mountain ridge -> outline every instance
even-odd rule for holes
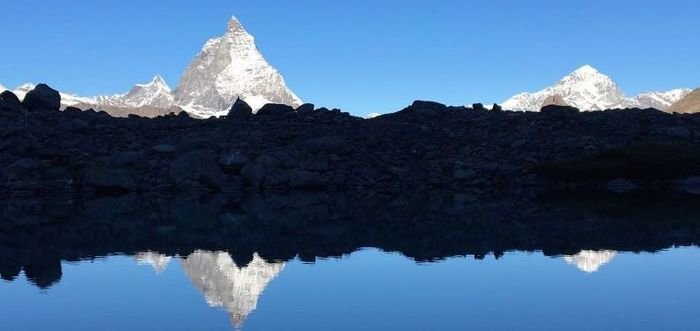
[[[583,65],[554,84],[536,92],[525,92],[518,94],[501,103],[505,109],[517,111],[536,111],[541,108],[546,98],[557,95],[561,96],[567,104],[585,110],[601,110],[619,108],[655,108],[661,110],[665,110],[690,92],[690,90],[683,88],[660,92],[645,92],[633,97],[627,97],[619,86],[609,77],[590,65]]]
[[[281,74],[265,60],[255,44],[255,38],[248,33],[236,17],[229,19],[225,35],[209,39],[184,72],[177,88],[172,90],[160,74],[156,74],[149,83],[134,85],[128,92],[120,94],[84,97],[69,93],[61,92],[62,108],[70,107],[93,108],[106,111],[116,116],[127,116],[130,112],[143,116],[155,116],[167,114],[172,110],[184,110],[197,117],[224,116],[238,97],[249,103],[255,112],[267,103],[279,103],[296,107],[302,104],[301,99],[288,88]],[[26,83],[10,91],[14,93],[21,99],[36,86],[31,83]],[[1,90],[7,89],[0,85]]]

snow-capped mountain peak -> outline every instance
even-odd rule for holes
[[[137,87],[146,88],[153,88],[161,90],[164,90],[168,92],[171,92],[171,90],[167,83],[162,77],[161,75],[157,74],[151,81],[150,83],[144,84],[138,84],[134,85]]]
[[[300,99],[286,87],[283,77],[266,60],[256,46],[253,36],[248,33],[236,18],[232,17],[223,36],[208,40],[200,52],[186,70],[175,93],[175,104],[197,116],[204,117],[225,115],[238,97],[248,102],[255,111],[267,103],[277,103],[297,106],[302,103]]]
[[[137,84],[126,94],[119,98],[117,102],[129,107],[142,107],[147,106],[167,109],[172,106],[174,99],[172,95],[170,87],[160,75],[156,75],[148,84]]]
[[[239,20],[234,16],[232,16],[228,23],[226,34],[228,35],[231,34],[240,34],[240,33],[244,34],[248,34],[243,27]]]
[[[687,89],[679,89],[667,92],[649,92],[628,99],[623,92],[611,78],[590,65],[584,65],[563,78],[553,85],[538,92],[530,93],[521,93],[504,102],[503,107],[510,110],[521,111],[537,111],[543,106],[543,102],[549,97],[557,95],[562,97],[565,102],[570,105],[586,111],[630,107],[666,109],[673,103],[689,93]]]

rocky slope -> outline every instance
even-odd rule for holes
[[[561,96],[567,104],[583,110],[601,110],[619,108],[652,108],[664,110],[689,93],[689,89],[678,89],[666,92],[647,92],[634,97],[626,97],[620,87],[610,78],[591,66],[585,65],[566,76],[554,85],[533,93],[521,93],[504,102],[503,107],[508,110],[523,111],[536,111],[540,109],[548,97]]]
[[[133,191],[222,191],[353,190],[396,191],[440,188],[459,191],[494,192],[532,187],[572,186],[609,186],[626,191],[640,185],[693,185],[695,176],[700,176],[700,116],[664,113],[656,110],[631,109],[581,113],[572,107],[550,106],[537,113],[509,112],[446,106],[436,103],[419,101],[399,112],[370,119],[355,118],[339,110],[315,109],[313,105],[303,105],[297,109],[284,105],[267,104],[255,116],[245,102],[237,102],[227,117],[197,120],[184,113],[156,118],[112,118],[108,114],[76,109],[59,112],[60,94],[41,84],[20,103],[10,93],[3,94],[0,104],[0,146],[1,192],[72,191],[106,193]]]
[[[700,112],[700,89],[696,89],[674,104],[668,109],[669,112],[686,113],[695,113]]]

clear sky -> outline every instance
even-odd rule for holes
[[[512,0],[473,1],[469,0],[180,0],[2,0],[0,64],[0,84],[11,87],[27,82],[46,82],[60,90],[85,95],[109,94],[126,91],[135,83],[147,82],[158,72],[175,88],[182,72],[208,38],[223,34],[230,15],[235,15],[256,38],[259,47],[269,62],[283,74],[289,87],[306,101],[330,107],[338,107],[359,115],[397,110],[415,99],[430,99],[457,105],[477,101],[500,102],[518,92],[542,89],[583,64],[590,64],[613,77],[629,96],[644,91],[700,86],[700,0],[557,0],[522,1]]]

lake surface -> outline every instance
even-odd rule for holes
[[[452,194],[352,197],[321,194],[155,199],[131,196],[81,200],[10,200],[0,203],[0,330],[514,330],[700,330],[700,231],[700,196],[665,194],[614,194],[596,193],[581,195],[558,194],[494,199]]]
[[[324,259],[311,264],[295,260],[287,262],[268,262],[256,256],[248,266],[237,266],[227,253],[198,251],[186,257],[169,257],[155,253],[145,253],[134,256],[113,256],[63,265],[63,281],[42,290],[23,277],[0,283],[3,304],[0,313],[1,330],[208,330],[390,330],[659,330],[693,330],[700,327],[700,295],[700,250],[696,248],[676,248],[654,254],[646,253],[585,252],[573,257],[551,258],[538,253],[509,252],[497,260],[491,256],[483,260],[461,257],[430,263],[417,263],[400,255],[367,249],[336,259]]]

